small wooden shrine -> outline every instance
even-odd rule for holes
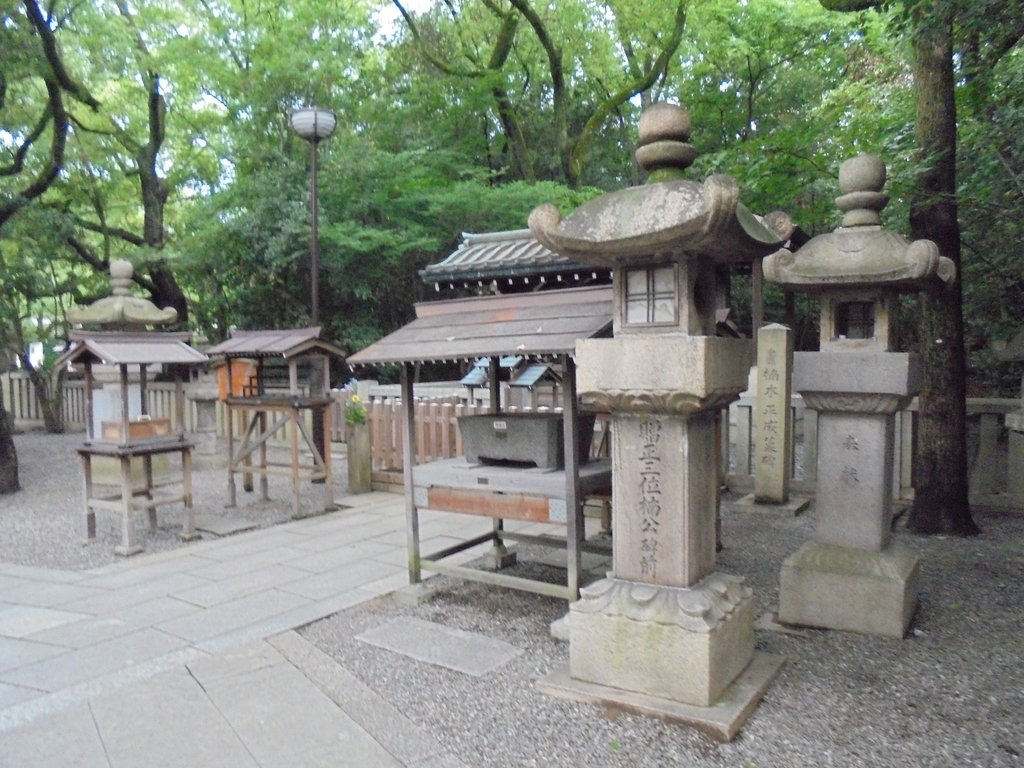
[[[78,365],[84,366],[87,421],[86,443],[78,450],[83,467],[86,540],[96,539],[96,509],[122,512],[122,540],[114,552],[125,557],[144,550],[134,534],[133,511],[146,509],[151,530],[157,529],[156,508],[182,502],[185,512],[180,536],[185,539],[195,538],[191,472],[192,442],[185,437],[184,414],[185,410],[184,383],[191,367],[203,364],[208,357],[187,345],[191,334],[145,331],[147,325],[174,321],[178,313],[172,309],[158,309],[149,301],[130,295],[132,265],[121,259],[110,264],[112,295],[84,308],[68,310],[69,321],[108,329],[104,331],[73,331],[69,336],[71,346],[58,361],[57,366]],[[176,381],[174,418],[154,418],[149,414],[147,386],[150,375],[155,370]],[[179,489],[158,489],[154,477],[154,457],[180,456],[181,474]],[[95,471],[104,464],[116,468],[118,492],[113,495],[99,491],[108,484]],[[134,475],[141,461],[141,479]]]
[[[226,359],[227,384],[224,399],[227,415],[228,507],[237,505],[235,474],[260,475],[260,499],[268,500],[268,477],[277,475],[291,478],[293,517],[301,516],[301,489],[303,481],[322,482],[324,486],[324,512],[334,507],[329,436],[331,432],[331,399],[328,388],[329,358],[344,356],[342,349],[321,337],[321,326],[287,330],[233,330],[230,338],[208,350],[210,357]],[[276,462],[268,460],[267,443],[277,433],[289,426],[289,462]],[[255,360],[255,368],[245,381],[236,382],[238,359]],[[243,421],[240,441],[236,449],[235,421],[238,413]],[[312,463],[304,463],[299,446],[305,446],[312,455]]]
[[[598,549],[584,539],[583,499],[588,495],[610,492],[611,470],[608,458],[587,461],[594,416],[577,412],[573,351],[577,340],[610,334],[612,321],[612,289],[595,287],[489,296],[416,304],[416,320],[347,359],[351,366],[401,363],[405,487],[410,584],[419,583],[423,569],[575,601],[579,592],[582,553],[586,550],[607,554],[607,547]],[[417,363],[454,360],[475,363],[481,359],[489,361],[479,385],[489,387],[491,413],[460,419],[460,428],[467,444],[467,456],[415,466],[414,367]],[[559,375],[563,414],[502,413],[498,374],[501,359],[512,355],[553,367]],[[495,569],[514,563],[514,556],[505,547],[506,539],[566,549],[567,555],[567,583],[555,584],[453,564],[448,558],[482,543],[492,542],[491,557]],[[421,553],[419,515],[421,509],[491,517],[492,531],[429,554]],[[506,519],[562,526],[565,535],[528,535],[504,529]]]

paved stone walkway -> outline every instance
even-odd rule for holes
[[[292,630],[407,584],[404,506],[401,496],[375,493],[340,499],[349,509],[150,556],[143,555],[99,570],[80,572],[43,569],[0,563],[0,767],[131,766],[411,766],[460,766],[399,712]],[[422,513],[420,534],[428,551],[489,528],[490,520]]]

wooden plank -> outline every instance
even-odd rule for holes
[[[422,566],[423,570],[428,570],[468,580],[525,591],[546,596],[569,600],[570,595],[567,587],[546,582],[537,581],[495,572],[460,566],[424,559]]]
[[[452,459],[435,462],[417,467],[417,484],[422,487],[439,486],[482,490],[494,493],[521,493],[553,499],[565,499],[565,483],[563,470],[528,468],[497,465],[469,464],[463,456]],[[582,496],[610,489],[611,485],[611,461],[605,458],[591,461],[580,467],[580,492]]]
[[[549,503],[547,497],[513,493],[508,494],[460,488],[440,487],[432,487],[427,490],[427,508],[440,511],[446,511],[500,519],[504,518],[534,522],[550,522]]]

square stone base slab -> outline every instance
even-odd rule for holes
[[[779,503],[760,502],[755,499],[755,495],[752,493],[732,502],[730,506],[740,509],[762,512],[782,512],[794,515],[798,515],[810,505],[810,499],[805,497],[791,496],[787,502]]]
[[[784,664],[784,657],[755,651],[753,660],[711,707],[693,706],[661,698],[581,681],[570,677],[567,665],[563,665],[535,684],[542,693],[557,697],[620,709],[627,712],[659,718],[668,722],[681,723],[697,729],[718,741],[727,742],[732,740],[756,708],[771,682]]]
[[[893,545],[880,552],[808,542],[783,562],[780,578],[780,602],[778,620],[783,623],[885,636],[899,639],[904,636],[916,608],[920,573],[920,557]]]
[[[229,514],[202,513],[195,515],[195,528],[200,531],[208,532],[217,536],[225,536],[257,528],[257,524],[243,517]]]

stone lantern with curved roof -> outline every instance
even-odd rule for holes
[[[130,295],[132,264],[117,259],[110,264],[112,294],[88,306],[69,309],[67,315],[70,322],[87,326],[92,330],[74,330],[69,333],[70,348],[58,359],[57,366],[80,365],[85,373],[86,441],[78,450],[83,465],[85,530],[87,542],[96,539],[96,510],[121,513],[121,543],[114,552],[125,557],[143,551],[143,544],[137,539],[133,521],[137,512],[146,510],[150,529],[156,531],[158,506],[184,504],[181,537],[186,540],[196,538],[191,483],[191,453],[193,445],[185,433],[184,381],[190,371],[208,361],[206,356],[187,345],[191,334],[149,331],[147,326],[171,323],[178,318],[174,308],[160,309],[148,300]],[[173,416],[154,416],[149,413],[148,378],[155,370],[166,374],[175,381]],[[180,492],[168,491],[173,479],[167,470],[169,458],[180,456],[181,475]],[[112,499],[101,489],[108,485],[120,486],[120,496]]]
[[[542,686],[548,692],[599,701],[697,724],[722,739],[732,738],[763,692],[782,660],[754,653],[752,625],[753,597],[743,579],[716,571],[715,513],[717,508],[716,417],[748,385],[749,340],[716,337],[716,270],[731,263],[752,262],[780,249],[783,239],[740,204],[738,183],[721,174],[697,183],[684,177],[697,152],[689,142],[690,118],[678,105],[655,104],[640,118],[637,160],[649,174],[647,184],[612,192],[590,201],[563,218],[552,205],[541,206],[530,215],[529,226],[542,245],[584,264],[613,269],[613,338],[577,340],[578,391],[583,402],[612,413],[613,572],[584,590],[569,612],[570,660],[568,672],[556,672]]]
[[[890,198],[882,190],[887,175],[883,162],[875,156],[859,155],[840,166],[840,195],[835,202],[844,214],[842,227],[812,239],[795,254],[777,254],[764,259],[765,278],[792,290],[818,294],[821,304],[820,351],[794,355],[793,389],[801,393],[807,406],[819,411],[815,538],[787,559],[782,566],[779,617],[783,622],[902,637],[916,607],[919,558],[893,545],[890,532],[893,514],[893,474],[894,416],[921,388],[921,361],[917,354],[897,352],[895,314],[899,293],[941,288],[955,278],[955,267],[930,240],[913,241],[882,227],[880,213]]]

